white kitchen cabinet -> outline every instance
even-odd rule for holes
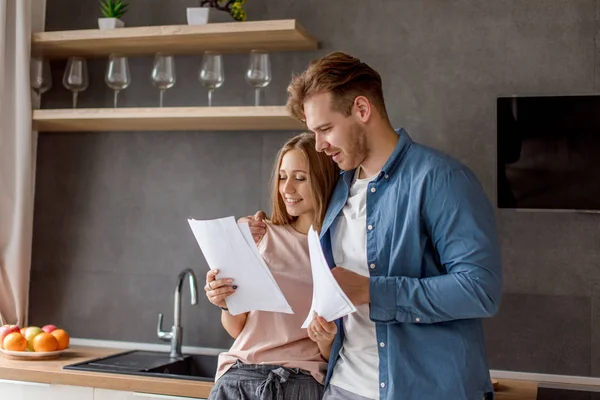
[[[93,388],[75,386],[51,384],[8,380],[0,380],[0,399],[19,400],[31,400],[35,399],[54,400],[94,400],[94,392]]]
[[[165,395],[143,393],[137,392],[121,391],[104,389],[100,389],[96,388],[94,391],[94,400],[190,400],[190,397],[184,397]],[[202,400],[206,400],[206,398],[196,398]]]

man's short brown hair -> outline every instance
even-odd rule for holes
[[[290,114],[301,121],[305,121],[303,102],[313,95],[328,92],[332,93],[332,109],[341,112],[346,116],[350,115],[356,96],[365,96],[376,108],[383,118],[387,117],[383,95],[382,82],[379,73],[357,58],[342,52],[335,52],[321,58],[312,60],[306,70],[302,73],[293,77],[287,89],[288,93],[287,109]]]

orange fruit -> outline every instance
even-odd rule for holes
[[[27,348],[27,340],[21,333],[17,332],[12,332],[4,338],[3,342],[3,346],[5,350],[14,351],[25,351]]]
[[[35,336],[33,340],[33,348],[35,352],[49,352],[58,350],[59,346],[59,343],[57,338],[45,332],[42,332]]]
[[[58,341],[59,345],[58,350],[62,350],[68,348],[69,346],[70,338],[68,334],[65,330],[61,329],[55,329],[57,330],[53,330],[50,334],[55,337]]]

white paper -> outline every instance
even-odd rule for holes
[[[262,258],[255,244],[247,224],[237,224],[233,216],[219,219],[201,221],[192,219],[187,219],[192,231],[210,268],[220,270],[217,279],[230,278],[234,280],[232,284],[238,286],[235,292],[225,300],[230,313],[234,315],[257,310],[293,314],[292,310],[275,280],[270,270]]]
[[[274,284],[279,289],[278,285],[271,272],[269,268],[266,264],[259,251],[252,236],[248,223],[237,223],[246,241],[250,247],[253,251],[257,259],[262,265],[267,272]]]
[[[313,295],[311,308],[302,328],[307,328],[313,318],[313,312],[315,312],[329,322],[337,319],[356,311],[355,307],[343,291],[335,279],[328,265],[322,250],[317,233],[311,226],[308,233],[308,239],[311,267],[313,279]]]

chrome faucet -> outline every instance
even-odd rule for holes
[[[188,276],[190,285],[191,303],[193,305],[197,304],[197,280],[193,270],[188,268],[184,270],[179,274],[175,290],[174,301],[174,324],[169,333],[162,330],[163,313],[159,313],[157,333],[159,339],[171,343],[170,358],[178,358],[182,357],[181,347],[182,345],[181,309],[181,291],[185,277]]]

